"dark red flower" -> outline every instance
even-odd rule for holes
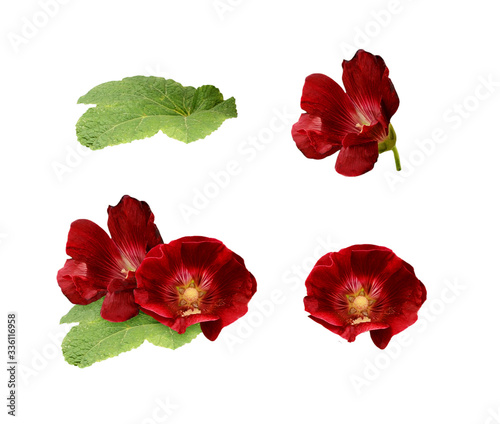
[[[306,280],[307,295],[304,300],[305,310],[311,314],[310,318],[351,342],[361,333],[369,331],[373,341],[381,350],[386,347],[393,335],[397,334],[416,322],[418,310],[426,299],[426,288],[415,276],[413,267],[398,257],[388,248],[371,245],[356,245],[340,250],[339,252],[326,254],[318,261]]]
[[[158,246],[150,251],[137,271],[137,288],[135,292],[135,300],[144,312],[179,333],[184,333],[187,327],[201,322],[201,328],[205,336],[210,340],[215,340],[222,329],[244,315],[248,310],[247,305],[256,290],[256,281],[252,274],[247,270],[241,257],[231,251],[222,243],[214,238],[197,237],[186,237]]]
[[[312,74],[306,78],[301,101],[301,107],[306,113],[302,114],[299,120],[292,128],[292,136],[297,146],[307,158],[321,159],[331,155],[340,150],[336,163],[336,171],[345,176],[357,176],[372,170],[381,152],[392,150],[395,157],[397,169],[400,170],[399,156],[395,146],[396,136],[390,120],[399,107],[399,98],[389,77],[389,71],[381,57],[373,55],[363,50],[358,50],[352,60],[343,62],[343,81],[346,92],[332,79],[322,74]]]
[[[90,220],[77,220],[71,224],[66,248],[66,252],[72,259],[67,260],[64,266],[58,273],[57,278],[60,288],[73,304],[86,305],[105,296],[101,310],[101,316],[108,321],[123,322],[137,315],[140,310],[134,300],[133,290],[136,286],[135,272],[149,250],[163,242],[159,232],[154,222],[154,216],[146,202],[141,202],[129,196],[124,196],[116,207],[108,207],[108,226],[111,236]]]

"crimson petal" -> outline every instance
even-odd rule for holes
[[[176,284],[181,284],[183,273],[180,265],[180,248],[167,244],[162,244],[157,246],[151,250],[136,271],[137,287],[134,292],[135,301],[148,315],[152,312],[166,318],[175,318],[178,310],[177,302],[178,304]],[[184,275],[187,278],[191,276]]]
[[[371,170],[378,159],[379,154],[378,149],[378,142],[385,138],[387,131],[380,122],[374,125],[362,127],[361,132],[353,133],[346,135],[342,142],[343,146],[337,158],[336,165],[336,171],[345,176],[359,176]]]
[[[150,208],[146,202],[140,201],[126,195],[120,201],[115,207],[108,207],[108,226],[112,239],[129,262],[129,268],[136,270],[144,258],[147,251],[159,244],[163,243],[161,236],[154,222],[154,216]]]
[[[210,288],[207,292],[207,302],[217,305],[222,305],[213,310],[213,313],[217,315],[220,319],[220,329],[218,324],[212,323],[208,326],[206,337],[212,340],[216,339],[222,328],[232,323],[247,313],[249,300],[256,293],[256,280],[234,257],[229,262],[222,266],[213,277],[213,284],[216,288]]]
[[[202,323],[213,321],[220,320],[216,315],[204,314],[197,314],[184,317],[169,318],[143,307],[140,307],[142,311],[156,320],[161,323],[171,328],[180,334],[183,334],[189,326],[199,323],[204,324]]]
[[[374,309],[374,314],[379,315],[381,319],[389,325],[389,328],[383,331],[378,331],[371,335],[373,341],[379,348],[384,349],[387,345],[391,338],[416,322],[418,318],[418,311],[426,299],[426,291],[425,286],[416,278],[417,277],[404,266],[390,276],[382,286],[380,295],[380,303]]]
[[[107,286],[110,281],[116,278],[123,278],[122,270],[123,268],[123,259],[116,245],[110,238],[104,230],[91,221],[82,219],[72,222],[69,232],[66,250],[68,255],[77,261],[86,263],[87,269],[87,275],[90,280]]]
[[[345,339],[349,342],[353,342],[359,334],[368,331],[379,331],[388,327],[388,324],[371,322],[369,323],[363,323],[353,326],[337,326],[318,318],[314,316],[309,316],[312,320],[320,324],[329,330],[339,335]]]
[[[399,98],[389,77],[389,71],[383,59],[379,56],[374,55],[363,50],[358,50],[352,60],[343,62],[343,81],[347,94],[350,98],[362,112],[362,113],[372,124],[379,120],[387,127],[390,120],[399,107]]]
[[[301,99],[301,105],[302,109],[312,115],[320,117],[323,121],[329,123],[339,137],[345,136],[348,133],[357,131],[356,125],[359,124],[359,117],[354,105],[342,88],[333,80],[327,76],[322,74],[312,74],[306,78]]]
[[[220,319],[216,319],[218,320],[202,322],[200,325],[203,333],[210,341],[215,341],[220,333],[224,325],[223,326],[223,321]]]
[[[112,292],[108,292],[105,297],[101,309],[101,317],[107,321],[116,322],[124,322],[139,314],[139,309],[134,299],[134,292],[132,288],[128,290],[120,290]]]
[[[341,149],[336,161],[335,170],[342,175],[352,177],[364,174],[372,169],[377,161],[379,156],[378,149],[378,143],[375,141],[372,142],[344,147]],[[350,135],[347,137],[355,137],[355,135]]]
[[[337,306],[344,301],[343,294],[344,287],[350,287],[353,283],[351,273],[343,271],[350,268],[350,254],[343,251],[325,254],[317,263],[309,275],[306,281],[307,295],[304,299],[305,310],[323,321],[335,326],[344,326],[346,317],[345,318],[343,311]]]
[[[93,282],[87,278],[87,267],[85,263],[69,259],[66,262],[63,268],[58,271],[57,278],[58,283],[63,293],[73,304],[86,305],[95,301],[105,295],[106,291],[104,287],[94,286]]]
[[[351,254],[351,265],[353,274],[361,281],[366,281],[370,283],[368,289],[378,290],[378,286],[385,284],[388,278],[398,271],[402,265],[402,261],[389,249],[382,247],[371,245],[358,245],[350,248]]]
[[[175,241],[175,244],[180,247],[182,262],[186,270],[193,276],[203,277],[203,275],[196,275],[201,272],[210,279],[217,270],[233,258],[233,253],[221,243],[212,239],[203,240],[203,239],[188,237],[184,237]]]
[[[311,318],[315,318],[316,321],[326,322],[330,325],[337,327],[344,327],[344,321],[330,304],[323,302],[316,297],[312,296],[306,296],[304,299],[304,305],[307,312],[311,313]]]
[[[292,128],[292,136],[297,146],[306,157],[313,159],[322,159],[338,151],[342,147],[342,143],[343,136],[339,136],[333,129],[324,124],[321,118],[317,116],[306,114],[302,114],[299,120]]]
[[[113,322],[123,322],[139,314],[139,308],[134,299],[134,290],[137,285],[134,273],[130,271],[126,279],[116,279],[110,282],[107,288],[107,293],[104,299],[101,309],[101,315],[103,319]]]

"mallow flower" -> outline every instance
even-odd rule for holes
[[[310,313],[310,318],[352,343],[360,333],[370,331],[371,338],[377,347],[385,349],[392,337],[416,322],[418,311],[426,299],[426,288],[416,276],[413,267],[398,257],[388,248],[371,245],[356,245],[323,256],[316,264],[306,280],[307,295],[304,299],[305,310]]]
[[[399,98],[389,77],[389,71],[383,59],[363,50],[358,50],[352,60],[342,62],[343,74],[342,78],[346,92],[334,81],[324,74],[312,74],[306,78],[301,99],[301,107],[306,113],[302,114],[298,122],[292,127],[292,136],[297,146],[307,158],[322,159],[340,151],[336,161],[336,171],[345,176],[358,176],[372,170],[380,153],[391,150],[394,155],[397,169],[401,170],[399,155],[396,146],[396,135],[390,121],[399,106]]]
[[[65,252],[71,257],[57,274],[57,281],[62,291],[73,304],[87,305],[105,296],[101,310],[102,318],[114,322],[123,322],[139,314],[139,306],[135,303],[133,291],[136,287],[135,273],[147,252],[157,245],[163,243],[161,236],[154,222],[154,216],[146,202],[139,201],[129,196],[124,196],[116,206],[108,208],[108,226],[111,237],[100,227],[90,220],[80,219],[71,224]]]
[[[149,252],[136,272],[137,286],[135,292],[135,301],[140,306],[142,311],[181,334],[185,332],[187,327],[199,322],[204,335],[211,341],[215,340],[223,328],[244,315],[248,309],[248,303],[256,291],[256,280],[246,268],[242,258],[230,250],[221,241],[211,238],[195,236],[181,238],[166,244],[158,245]]]

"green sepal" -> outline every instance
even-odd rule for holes
[[[389,133],[387,138],[382,142],[378,144],[378,150],[379,154],[393,149],[394,148],[396,144],[397,138],[395,131],[392,125],[393,124],[389,124]]]
[[[397,171],[400,171],[401,169],[400,159],[398,151],[396,147],[397,136],[393,127],[392,124],[389,124],[389,133],[387,138],[382,142],[378,144],[378,150],[379,154],[388,151],[392,151],[394,155],[396,166]]]

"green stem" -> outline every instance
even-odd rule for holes
[[[392,150],[393,152],[396,164],[396,167],[397,171],[401,171],[401,166],[399,154],[397,149],[395,145]]]

